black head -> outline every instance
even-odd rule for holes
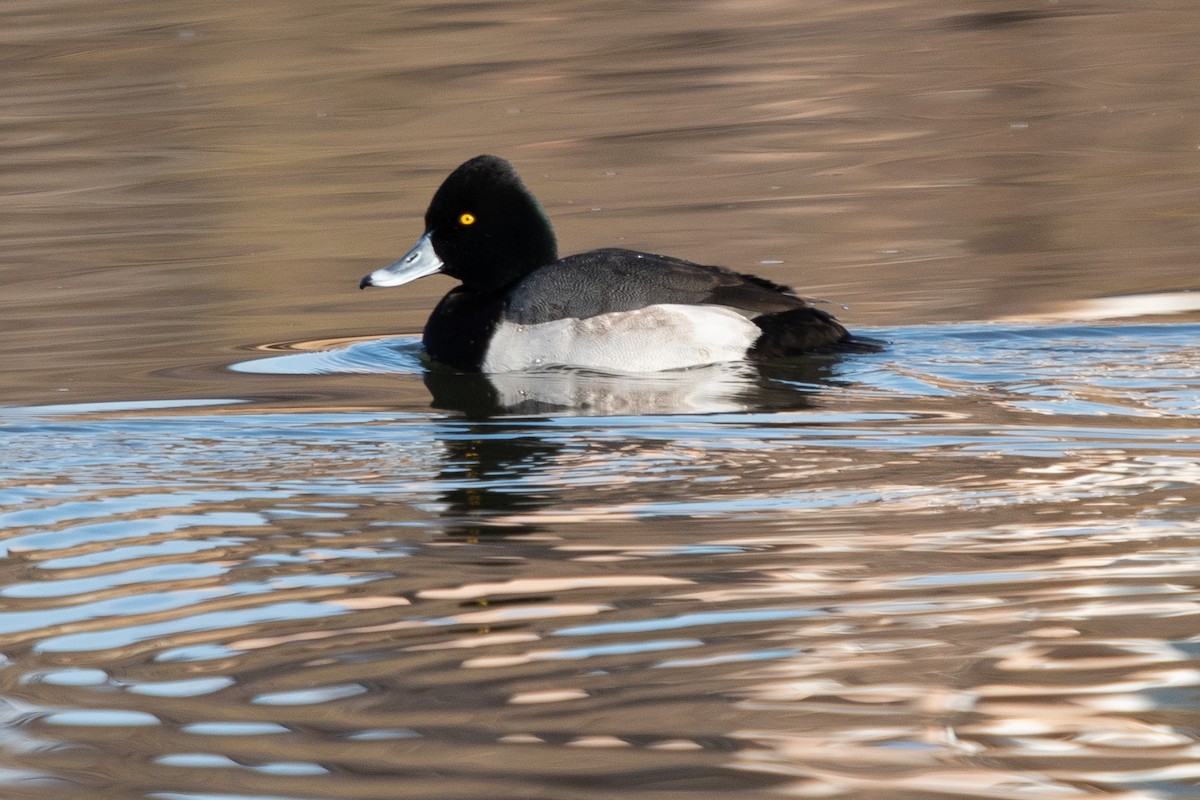
[[[434,195],[425,216],[426,229],[438,258],[443,262],[442,272],[458,279],[470,290],[487,291],[503,288],[536,269],[557,260],[556,242],[551,225],[537,200],[524,185],[508,162],[496,156],[482,155],[467,161],[449,175]]]

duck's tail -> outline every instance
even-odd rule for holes
[[[883,341],[850,333],[829,313],[813,307],[804,307],[760,316],[753,320],[762,332],[749,353],[752,357],[765,359],[824,353],[862,353],[879,352],[887,344]]]

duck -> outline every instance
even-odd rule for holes
[[[544,209],[507,160],[493,155],[480,155],[456,167],[436,190],[424,216],[424,233],[402,258],[361,278],[360,288],[400,286],[439,272],[460,282],[437,303],[424,328],[422,340],[431,362],[464,372],[507,373],[555,367],[573,367],[620,374],[685,369],[726,362],[771,360],[818,354],[878,351],[882,342],[852,334],[829,312],[815,307],[787,287],[758,276],[663,255],[620,248],[604,248],[559,258],[555,233]]]

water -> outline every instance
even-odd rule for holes
[[[7,800],[325,800],[329,798],[696,798],[776,796],[878,798],[1190,798],[1200,792],[1200,535],[1200,345],[1195,274],[1199,15],[1184,1],[1134,11],[1110,2],[964,10],[919,2],[765,3],[178,4],[9,2],[0,12],[7,80],[0,85],[4,295],[0,326],[0,795]],[[828,301],[853,330],[890,341],[884,353],[623,377],[565,370],[469,377],[425,368],[416,331],[447,281],[359,294],[357,279],[410,244],[431,190],[459,160],[489,150],[511,158],[547,207],[565,252],[622,244],[755,271]]]
[[[525,376],[520,411],[479,409],[474,385],[467,413],[415,407],[287,410],[240,403],[10,408],[2,423],[8,474],[3,484],[6,762],[12,797],[417,797],[704,796],[766,791],[870,797],[1193,796],[1199,654],[1196,514],[1200,504],[1200,376],[1178,367],[1199,357],[1196,324],[1071,327],[968,325],[872,329],[893,343],[885,353],[758,372],[748,367],[644,378]],[[422,382],[412,336],[242,361],[238,370],[322,374],[388,368],[395,383]],[[587,402],[572,412],[564,386]]]

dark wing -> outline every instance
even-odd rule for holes
[[[750,318],[809,307],[804,301],[785,287],[757,276],[740,274],[720,267],[700,265],[671,257],[614,248],[608,248],[574,255],[539,269],[522,279],[509,293],[507,316],[517,323],[535,324],[565,317],[585,318],[613,312],[631,311],[659,303],[720,305],[740,311]]]
[[[872,352],[882,349],[883,342],[852,335],[828,312],[812,307],[786,287],[754,275],[742,274],[720,267],[700,265],[671,257],[614,248],[592,251],[569,257],[541,268],[522,279],[509,294],[505,315],[519,324],[535,324],[568,317],[586,318],[612,312],[631,311],[660,303],[716,305],[738,310],[763,330],[749,354],[753,358],[771,359],[811,353]]]

